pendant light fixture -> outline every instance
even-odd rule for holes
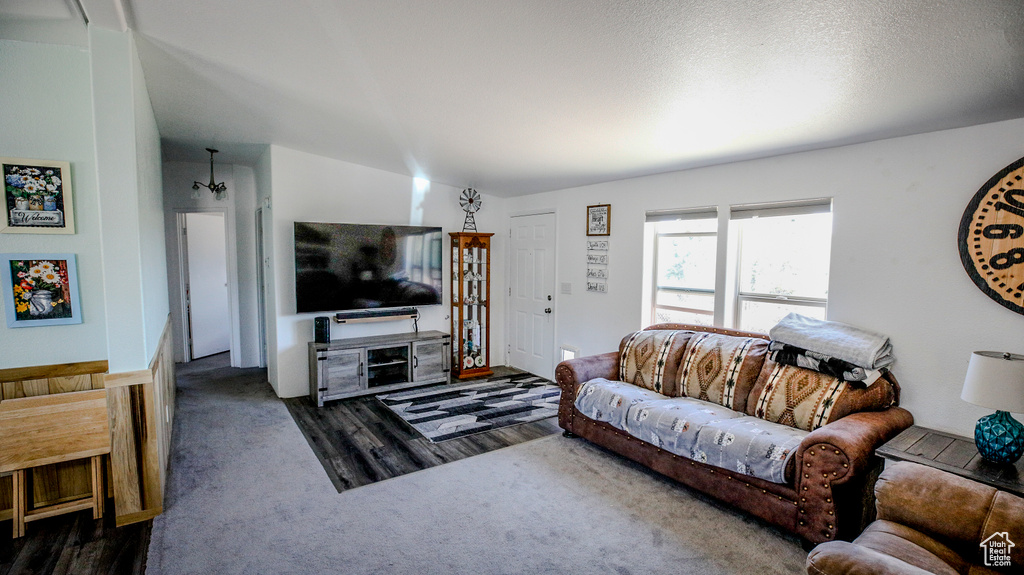
[[[219,151],[211,148],[205,148],[210,154],[210,181],[208,185],[195,180],[192,187],[193,191],[192,196],[193,199],[199,199],[201,195],[199,192],[200,186],[204,187],[210,190],[214,195],[215,200],[225,200],[227,196],[226,191],[226,186],[224,182],[216,183],[214,175],[214,162],[213,155]]]

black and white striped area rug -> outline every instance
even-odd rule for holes
[[[559,388],[548,380],[531,374],[518,374],[479,381],[443,385],[375,396],[386,406],[432,442],[439,442],[480,432],[556,416],[560,392]]]

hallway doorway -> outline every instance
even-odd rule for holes
[[[182,239],[182,281],[184,333],[186,361],[230,351],[231,345],[231,329],[227,263],[225,214],[218,212],[187,212],[179,215],[179,232]]]

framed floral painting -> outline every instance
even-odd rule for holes
[[[75,254],[0,254],[0,280],[3,284],[2,293],[7,324],[10,328],[73,324],[82,323]]]
[[[0,223],[0,233],[70,234],[75,233],[70,167],[70,162],[11,158],[0,158],[0,167],[4,180],[4,213]]]

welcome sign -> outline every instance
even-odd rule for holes
[[[33,226],[56,227],[64,227],[64,221],[63,213],[58,211],[11,210],[10,215],[10,225],[15,226]]]

